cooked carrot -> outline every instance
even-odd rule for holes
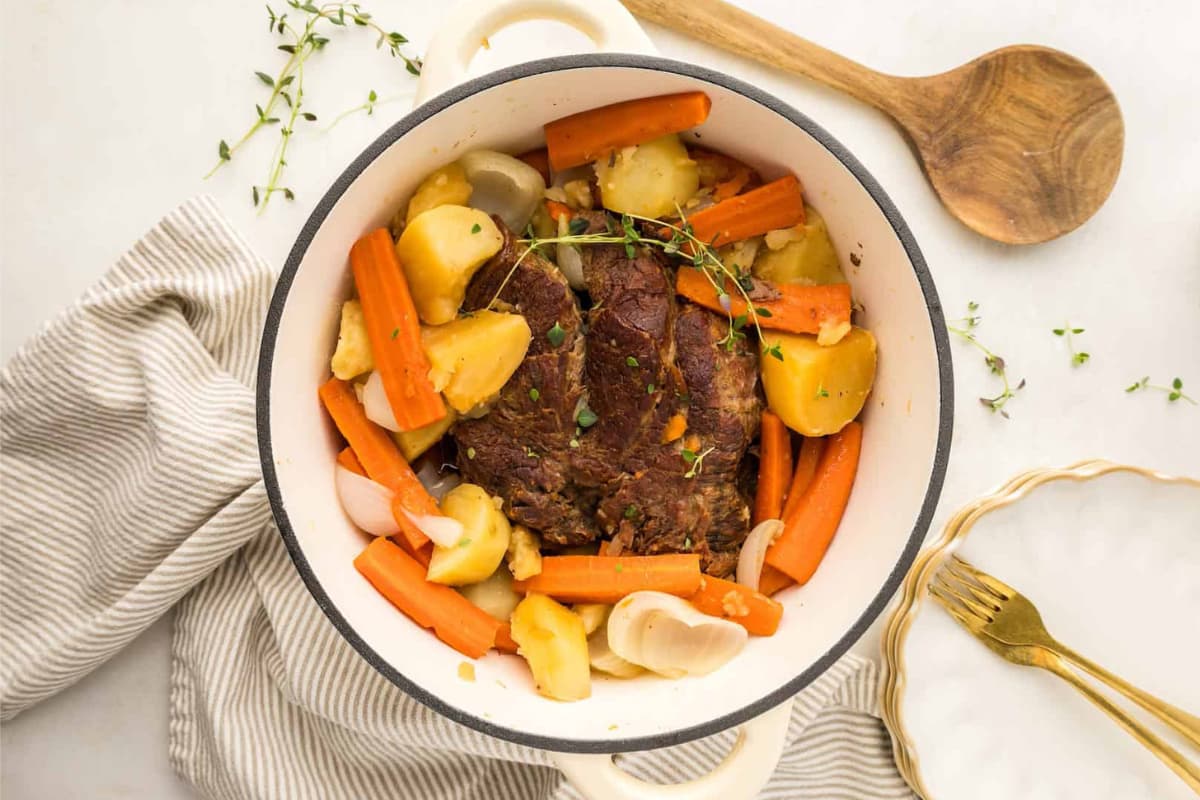
[[[753,301],[756,309],[766,309],[767,314],[757,314],[758,323],[762,328],[797,333],[819,333],[822,324],[836,325],[849,322],[851,313],[851,293],[849,284],[838,284],[811,286],[770,283],[770,287],[778,291],[779,297],[772,300]],[[687,299],[712,310],[725,313],[716,288],[706,271],[689,266],[678,269],[676,284],[676,292]],[[732,282],[726,281],[725,289],[730,301],[729,313],[736,316],[748,313],[746,304]]]
[[[661,442],[664,444],[672,442],[683,436],[687,428],[687,418],[685,414],[681,413],[676,413],[669,419],[662,435]]]
[[[570,207],[563,203],[548,199],[545,201],[547,212],[552,219],[557,223],[561,217],[566,217],[569,221],[573,214]]]
[[[541,174],[543,179],[547,185],[551,184],[552,179],[547,149],[543,147],[528,151],[517,156],[518,159],[535,168]]]
[[[424,567],[428,568],[432,555],[434,545],[432,541],[429,541],[414,550],[410,545],[404,535],[390,537],[397,544],[411,557]]]
[[[666,554],[647,556],[549,556],[542,559],[542,572],[524,581],[514,581],[513,586],[518,593],[539,592],[563,601],[589,603],[614,603],[632,592],[643,590],[653,590],[686,597],[696,592],[700,582],[699,556],[692,554]]]
[[[697,126],[706,120],[711,108],[711,99],[702,92],[695,91],[626,101],[578,113],[546,124],[544,129],[550,165],[555,172],[601,159],[622,148],[640,144]]]
[[[510,622],[501,622],[496,636],[495,643],[495,649],[507,653],[517,653],[518,649],[517,643],[512,639]]]
[[[782,519],[786,519],[791,516],[806,491],[810,485],[819,465],[824,449],[825,441],[824,437],[802,437],[801,443],[797,457],[790,486],[787,493]]]
[[[425,568],[390,540],[379,536],[354,561],[354,566],[385,598],[422,627],[432,629],[439,639],[470,658],[480,658],[495,645],[500,623],[450,587],[426,581]]]
[[[768,550],[766,560],[770,565],[786,573],[802,586],[814,574],[837,530],[849,498],[858,466],[862,437],[862,423],[851,422],[838,433],[829,437],[823,456],[811,484],[792,514],[784,520],[785,527],[780,536]]]
[[[339,465],[366,478],[366,472],[359,460],[350,447],[345,447],[338,455],[336,460]]]
[[[789,575],[768,565],[764,564],[759,583],[759,591],[769,597],[774,595],[783,589],[796,583]]]
[[[415,430],[444,418],[447,412],[441,396],[428,378],[430,363],[421,344],[419,319],[390,235],[386,229],[379,228],[361,238],[351,247],[350,262],[362,308],[376,369],[380,372],[385,391],[397,423],[403,431]]]
[[[414,551],[430,540],[404,514],[396,512],[397,504],[417,515],[435,515],[440,513],[436,502],[420,482],[386,430],[369,420],[350,383],[332,378],[319,388],[319,396],[335,424],[354,452],[368,477],[392,490],[396,498],[393,504],[393,513],[404,537]]]
[[[700,612],[713,616],[724,618],[742,625],[751,635],[772,636],[778,628],[784,608],[764,594],[732,581],[705,575],[700,578],[700,587],[697,592],[687,598]]]
[[[687,219],[696,238],[715,247],[765,233],[772,230],[791,227],[806,221],[800,183],[796,177],[789,175],[740,195],[731,197],[690,215]]]
[[[758,477],[752,521],[756,525],[765,520],[781,518],[785,493],[792,476],[792,457],[790,433],[780,418],[768,409],[761,414],[760,453]]]

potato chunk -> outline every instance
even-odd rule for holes
[[[465,206],[469,202],[472,192],[472,187],[467,178],[465,170],[458,162],[447,165],[433,172],[419,184],[408,204],[405,220],[406,224],[422,213],[438,206],[449,205]]]
[[[441,205],[419,215],[408,224],[396,244],[396,252],[403,269],[419,316],[426,324],[439,325],[454,319],[463,301],[467,285],[476,270],[502,247],[503,238],[498,228],[485,212],[456,205]]]
[[[854,327],[834,345],[821,346],[815,336],[767,331],[764,340],[765,347],[779,346],[784,359],[766,358],[761,359],[762,378],[769,408],[781,417],[788,427],[805,436],[822,436],[836,433],[859,414],[872,387],[876,365],[876,343],[872,334],[865,329]]]
[[[464,529],[463,538],[453,547],[435,546],[426,577],[432,582],[460,586],[483,581],[495,572],[507,550],[511,529],[507,519],[483,488],[475,484],[463,483],[453,489],[444,496],[440,505],[441,512],[461,523]]]
[[[692,161],[677,135],[673,134],[633,147],[624,148],[608,160],[596,162],[595,168],[604,206],[613,211],[655,218],[675,214],[676,205],[682,206],[699,189],[699,177],[696,163]]]
[[[361,305],[358,300],[347,300],[342,307],[339,334],[336,349],[331,360],[331,370],[336,377],[342,380],[351,380],[359,375],[374,370],[374,362]]]
[[[518,652],[529,664],[538,692],[553,699],[568,701],[584,699],[590,696],[590,670],[587,638],[583,622],[578,615],[543,594],[532,593],[517,606],[511,617],[511,635],[519,647]]]
[[[457,414],[453,408],[448,408],[447,413],[443,418],[420,428],[411,431],[401,432],[389,432],[404,456],[405,460],[411,463],[441,439],[449,430],[457,419]]]
[[[760,248],[753,266],[753,274],[757,277],[779,283],[791,283],[809,285],[821,285],[845,283],[846,279],[829,235],[825,221],[817,211],[805,204],[806,222],[792,228],[769,232],[765,238],[766,247]]]
[[[495,396],[523,361],[531,339],[530,327],[521,315],[482,310],[443,325],[422,328],[422,343],[431,364],[429,377],[436,389],[443,392],[450,406],[462,414]]]
[[[540,538],[521,524],[513,526],[507,554],[508,567],[513,577],[519,580],[525,580],[540,573],[542,569],[542,556],[540,550]]]
[[[460,589],[461,594],[474,605],[480,608],[494,618],[507,623],[512,613],[523,597],[512,589],[512,575],[506,567],[501,566],[488,578],[480,582],[467,585]]]

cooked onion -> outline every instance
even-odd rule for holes
[[[444,474],[440,469],[440,464],[434,458],[423,457],[417,472],[417,476],[431,496],[440,503],[443,496],[460,483],[461,479],[457,472],[447,470]]]
[[[766,553],[773,540],[783,531],[783,521],[776,519],[769,519],[758,524],[747,537],[742,546],[736,572],[736,582],[755,590],[758,589]]]
[[[624,659],[614,653],[609,645],[606,626],[600,626],[588,639],[589,662],[593,669],[619,678],[629,678],[637,676],[643,672],[643,668]]]
[[[508,154],[487,150],[476,150],[463,155],[459,161],[472,187],[469,206],[499,216],[510,230],[518,233],[524,231],[545,191],[545,183],[540,173],[533,167]]]
[[[446,548],[453,547],[458,544],[464,533],[464,528],[461,522],[450,517],[439,515],[422,515],[414,514],[406,509],[399,510],[423,533],[438,546]]]
[[[578,248],[568,243],[557,243],[556,248],[556,259],[557,265],[573,289],[582,290],[585,286],[581,254]],[[558,220],[558,236],[566,236],[569,232],[569,221],[566,216],[560,216]]]
[[[362,390],[362,401],[366,416],[373,422],[389,430],[397,432],[401,430],[396,420],[385,391],[381,374],[376,370],[370,374]]]
[[[708,674],[726,663],[741,651],[748,637],[746,629],[736,623],[703,614],[681,598],[659,592],[640,591],[629,595],[617,604],[610,615],[607,627],[608,644],[612,651],[625,660],[671,678]]]
[[[391,508],[394,493],[386,487],[339,465],[335,474],[335,484],[338,496],[344,511],[354,524],[361,529],[375,536],[390,536],[399,532],[399,528],[393,516]]]

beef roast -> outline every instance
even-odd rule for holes
[[[706,573],[725,576],[732,571],[749,525],[749,504],[738,487],[737,472],[758,424],[757,355],[742,339],[730,350],[719,344],[729,330],[727,318],[675,299],[672,273],[658,252],[642,246],[630,258],[621,245],[589,246],[582,252],[590,309],[582,314],[577,299],[553,264],[532,253],[514,268],[522,251],[509,235],[502,250],[473,278],[465,308],[484,308],[495,296],[527,317],[533,336],[529,355],[485,417],[460,423],[455,430],[463,476],[503,498],[510,518],[539,531],[549,544],[569,545],[610,538],[609,552],[696,552]],[[663,441],[668,422],[679,415],[687,420],[686,434],[670,442]],[[594,427],[578,429],[574,414],[586,403],[598,417]],[[558,323],[565,336],[555,347],[545,334]],[[704,454],[699,466],[684,458],[685,453]],[[591,218],[593,228],[605,224],[598,213]]]

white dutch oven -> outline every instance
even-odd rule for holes
[[[421,81],[420,104],[370,146],[331,187],[302,231],[279,281],[264,332],[258,388],[259,435],[263,468],[276,519],[300,574],[329,619],[367,661],[406,692],[451,719],[497,737],[555,752],[558,765],[587,796],[601,800],[646,798],[750,798],[766,782],[782,750],[792,697],[839,658],[879,614],[911,563],[933,513],[948,456],[952,414],[951,367],[942,313],[931,278],[909,230],[884,192],[853,156],[802,113],[747,84],[698,66],[655,57],[646,35],[615,0],[485,0],[460,6],[430,47]],[[786,610],[777,635],[753,639],[733,662],[707,677],[670,681],[647,676],[627,681],[596,679],[589,700],[561,704],[536,695],[526,666],[518,657],[493,653],[478,661],[474,683],[458,678],[459,655],[390,606],[351,566],[366,540],[343,516],[334,490],[333,471],[339,440],[317,402],[316,388],[327,376],[341,302],[351,290],[346,256],[356,238],[385,223],[425,174],[476,147],[519,152],[542,144],[542,123],[579,111],[627,99],[698,89],[712,97],[712,114],[699,131],[703,144],[749,162],[769,179],[794,171],[825,219],[845,265],[852,250],[863,264],[849,273],[865,324],[879,341],[879,372],[865,415],[865,438],[857,482],[838,535],[813,581],[778,595]],[[467,66],[483,38],[512,22],[532,18],[558,19],[581,29],[607,52],[532,61],[466,81]],[[740,742],[717,770],[689,784],[667,787],[638,782],[616,768],[608,754],[669,746],[705,736],[741,724]]]

